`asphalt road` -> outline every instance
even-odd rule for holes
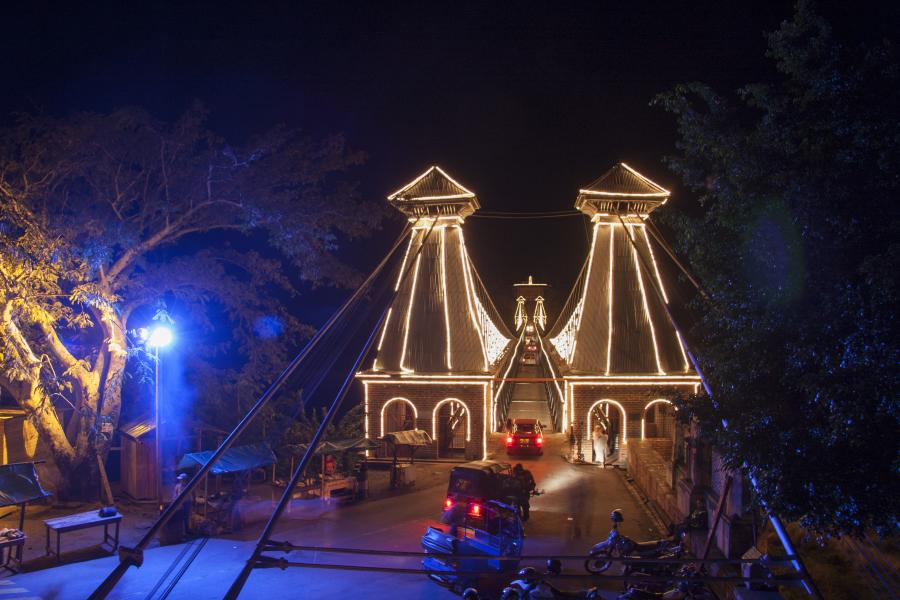
[[[627,535],[642,540],[658,535],[640,503],[626,487],[622,471],[569,464],[562,459],[564,439],[560,434],[548,436],[544,457],[513,459],[531,469],[544,494],[533,499],[531,517],[525,529],[524,555],[584,555],[589,547],[607,535],[610,527],[609,514],[614,507],[623,509],[626,519],[621,529]],[[426,527],[439,517],[446,489],[438,486],[397,496],[336,509],[323,509],[305,505],[294,509],[277,528],[274,538],[307,545],[421,552],[420,539]],[[164,598],[198,600],[221,598],[253,549],[253,531],[246,532],[245,539],[218,539],[153,549],[146,553],[144,567],[129,570],[109,598],[136,600]],[[457,597],[420,575],[304,568],[255,570],[240,598],[270,600],[285,598],[450,598]],[[0,589],[2,600],[83,600],[112,569],[117,559],[110,557],[10,577]],[[388,566],[420,568],[418,557],[376,557],[315,552],[293,552],[286,557],[297,562]],[[583,573],[581,561],[570,561],[564,564],[565,573]],[[506,460],[500,435],[493,439],[498,459]],[[196,556],[180,578],[175,577],[196,550]],[[610,590],[620,586],[610,581]]]

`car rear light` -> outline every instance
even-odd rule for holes
[[[512,436],[508,436],[506,439],[506,443],[508,444],[512,444],[513,442],[514,441]]]
[[[536,445],[542,445],[543,441],[543,438],[541,437],[537,437],[536,440]]]
[[[481,508],[479,504],[472,504],[470,508],[470,513],[475,516],[479,516],[481,511]]]
[[[453,505],[453,501],[451,498],[447,498],[445,502],[445,507],[446,509],[450,509]]]

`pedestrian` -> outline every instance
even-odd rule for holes
[[[601,425],[597,425],[594,429],[592,438],[592,442],[594,455],[594,462],[599,463],[602,468],[605,468],[606,464],[608,437],[605,429]]]
[[[518,489],[518,502],[522,512],[522,518],[523,522],[527,521],[530,517],[530,498],[536,487],[536,483],[532,474],[529,470],[523,468],[522,463],[517,463],[513,470],[513,475],[519,484]]]
[[[365,500],[368,496],[368,470],[367,457],[364,457],[362,461],[359,464],[357,474],[357,495],[359,500]]]
[[[184,499],[184,500],[179,510],[181,514],[181,518],[183,529],[183,535],[190,533],[190,517],[192,509],[192,499],[190,495]],[[176,478],[176,483],[172,491],[171,502],[174,502],[186,487],[188,478],[187,473],[180,473]]]

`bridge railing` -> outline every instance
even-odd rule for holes
[[[556,376],[548,366],[542,354],[539,361],[541,376],[548,379],[544,383],[545,390],[548,401],[549,410],[553,426],[555,431],[559,432],[563,431],[562,414],[562,404],[563,400],[559,395],[557,387],[553,381],[549,381]]]

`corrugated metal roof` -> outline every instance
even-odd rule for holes
[[[464,187],[454,180],[438,166],[432,166],[421,175],[405,186],[388,196],[388,200],[406,200],[446,198],[475,197],[474,193]]]
[[[600,177],[582,188],[582,192],[592,192],[596,193],[632,195],[638,194],[667,196],[670,192],[635,171],[623,163],[617,163]]]

